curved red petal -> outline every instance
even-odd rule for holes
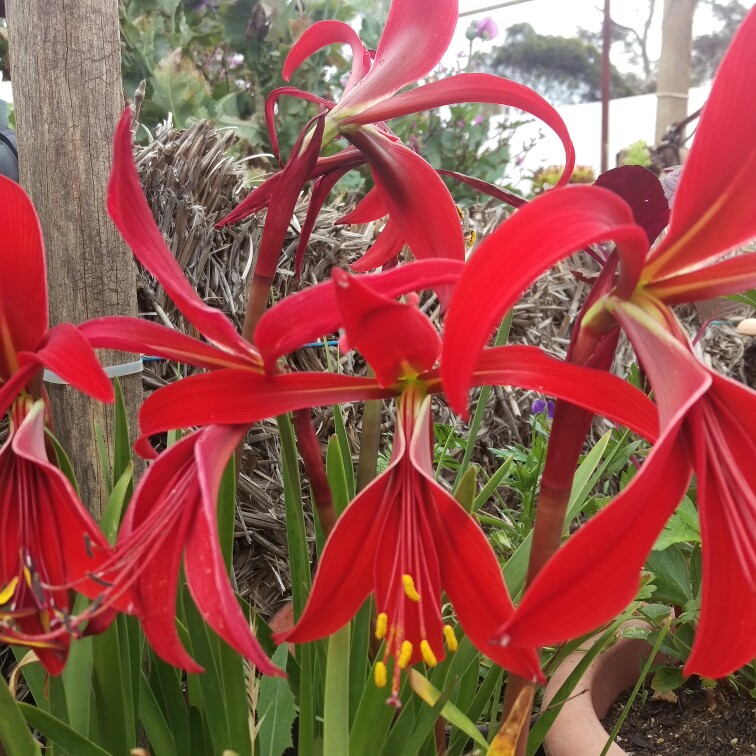
[[[586,633],[615,617],[637,594],[643,564],[658,535],[685,493],[692,471],[684,446],[678,443],[679,426],[669,430],[655,446],[632,481],[609,505],[571,536],[550,560],[527,589],[512,618],[503,624],[497,633],[499,642],[506,646],[545,646],[563,642]]]
[[[736,34],[719,68],[701,118],[675,194],[668,233],[658,248],[653,251],[644,278],[644,282],[685,270],[744,244],[756,236],[756,214],[754,210],[752,177],[756,169],[756,99],[752,96],[756,87],[756,68],[753,64],[753,51],[756,46],[756,11],[752,9]]]
[[[249,354],[250,346],[241,337],[223,313],[206,305],[191,286],[164,240],[155,222],[144,195],[132,154],[131,112],[128,108],[121,117],[115,134],[113,167],[108,187],[108,211],[115,224],[136,258],[156,278],[179,309],[194,326],[211,341],[241,355]]]
[[[468,262],[466,271],[456,288],[452,304],[446,319],[442,368],[445,390],[453,408],[463,415],[466,410],[466,395],[477,358],[497,324],[532,282],[558,261],[591,244],[610,239],[616,240],[628,271],[626,280],[631,283],[645,256],[648,244],[645,232],[634,224],[631,208],[614,193],[601,188],[576,186],[546,193],[518,210],[481,244]]]
[[[347,507],[337,522],[326,544],[305,609],[295,626],[289,631],[273,636],[276,642],[304,643],[324,637],[336,631],[350,620],[373,590],[373,573],[377,550],[381,546],[380,535],[385,517],[383,503],[389,480],[387,471],[367,486]]]
[[[290,295],[262,315],[255,332],[255,342],[269,368],[280,357],[324,335],[337,331],[342,324],[341,314],[337,304],[334,281],[323,282],[303,291]],[[414,291],[452,285],[459,279],[464,269],[464,262],[438,259],[413,262],[391,270],[365,277],[372,291],[391,297],[395,297]]]
[[[490,74],[482,73],[466,73],[432,82],[394,96],[369,108],[361,110],[343,119],[345,123],[366,124],[385,121],[393,118],[438,107],[460,103],[490,103],[514,107],[534,115],[552,128],[562,141],[565,151],[565,169],[558,185],[567,183],[574,167],[575,157],[574,148],[566,126],[558,112],[542,97],[532,90],[519,83]]]
[[[431,13],[427,4],[413,0],[393,0],[370,70],[342,98],[337,108],[346,113],[362,109],[390,96],[406,85],[415,82],[432,70],[441,59],[452,39],[458,18],[458,0],[435,0]]]
[[[372,246],[355,262],[350,267],[356,274],[370,271],[384,265],[397,257],[405,245],[404,239],[396,223],[389,219]]]
[[[354,224],[363,224],[368,223],[383,217],[389,213],[377,188],[373,186],[358,203],[352,211],[339,218],[335,223],[339,225]]]
[[[623,380],[606,371],[581,366],[560,360],[549,355],[538,347],[513,345],[487,349],[482,352],[472,377],[472,385],[510,385],[536,391],[568,401],[621,424],[651,441],[655,441],[659,433],[659,421],[656,407],[642,392]]]
[[[6,177],[0,175],[0,205],[3,227],[0,237],[0,325],[0,378],[7,379],[10,372],[3,352],[8,348],[7,340],[15,351],[34,351],[48,328],[48,311],[45,255],[42,233],[38,217],[29,197],[19,185]]]

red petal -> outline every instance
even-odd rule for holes
[[[335,223],[340,225],[353,224],[363,224],[368,223],[383,217],[389,213],[377,187],[373,187],[367,193],[359,202],[355,208],[350,212],[338,219]]]
[[[289,51],[282,70],[282,78],[288,82],[296,69],[309,57],[324,47],[334,44],[348,44],[352,50],[352,68],[347,86],[344,91],[348,91],[365,76],[370,66],[370,55],[368,51],[363,45],[355,31],[348,24],[335,20],[328,20],[319,22],[306,29]]]
[[[274,640],[278,643],[285,641],[304,643],[324,637],[336,631],[351,619],[371,592],[373,587],[373,572],[377,549],[382,547],[380,536],[385,518],[384,500],[390,474],[386,471],[367,486],[347,507],[339,519],[326,544],[305,609],[296,625],[289,631],[275,635]]]
[[[668,223],[670,214],[669,205],[660,181],[653,172],[639,165],[624,165],[607,171],[599,176],[593,185],[603,187],[612,191],[625,200],[631,207],[636,224],[644,228],[648,237],[649,244],[653,243]]]
[[[450,44],[458,20],[458,0],[435,0],[431,13],[427,4],[413,0],[393,0],[370,70],[349,92],[345,92],[337,108],[341,112],[349,113],[366,107],[390,96],[405,85],[415,82],[433,69],[440,60]]]
[[[44,366],[75,387],[100,401],[111,402],[115,399],[112,385],[97,359],[91,345],[77,327],[67,323],[62,323],[49,330],[36,353],[18,355],[22,362],[28,360]]]
[[[617,241],[625,268],[622,278],[634,287],[634,276],[638,273],[647,249],[646,233],[633,223],[632,213],[627,204],[613,193],[600,188],[576,186],[546,193],[518,210],[483,242],[469,260],[465,274],[457,286],[452,304],[446,320],[442,364],[445,390],[453,408],[462,414],[466,409],[466,396],[477,357],[497,324],[532,282],[558,261],[591,244],[608,239]]]
[[[249,354],[249,344],[243,340],[223,313],[205,305],[187,280],[155,223],[150,209],[144,196],[132,154],[131,112],[128,108],[122,116],[115,134],[113,166],[108,188],[108,212],[137,259],[151,274],[155,276],[173,301],[190,322],[209,340],[241,355]]]
[[[123,350],[151,356],[158,356],[205,368],[234,367],[236,366],[249,369],[262,369],[262,362],[258,353],[250,346],[248,358],[240,357],[193,338],[179,331],[152,322],[134,318],[117,316],[109,316],[88,321],[77,327],[93,347]]]
[[[360,130],[347,136],[368,157],[375,182],[390,215],[416,258],[424,259],[441,257],[464,260],[465,250],[462,228],[456,206],[445,185],[430,165],[421,157],[400,143],[376,134],[367,135]]]
[[[261,376],[248,371],[220,369],[208,374],[195,375],[164,387],[149,396],[140,409],[140,425],[143,435],[148,436],[172,429],[214,424],[234,425],[242,423],[249,424],[293,410],[351,401],[390,397],[394,392],[380,388],[373,379],[326,373],[297,373],[269,376]]]
[[[361,110],[343,119],[344,123],[366,124],[384,121],[400,116],[458,103],[491,103],[518,108],[534,115],[551,127],[560,138],[565,148],[565,169],[559,185],[567,183],[574,167],[574,148],[565,124],[558,112],[537,93],[519,83],[486,73],[469,73],[438,80],[402,93],[369,108]]]
[[[756,286],[756,254],[750,253],[731,258],[699,269],[662,279],[657,279],[646,287],[649,293],[667,303],[684,303],[724,295],[742,292]]]
[[[559,360],[532,346],[506,346],[483,350],[472,377],[472,385],[511,385],[541,392],[583,407],[623,425],[653,442],[658,436],[659,421],[655,405],[640,391],[621,379],[605,371],[580,366]]]
[[[372,246],[364,253],[362,257],[350,266],[353,272],[358,273],[368,272],[382,266],[395,259],[406,244],[396,223],[389,219]]]
[[[756,46],[756,11],[751,10],[735,36],[721,64],[695,134],[695,140],[685,164],[675,195],[668,234],[651,256],[651,261],[644,276],[644,282],[682,271],[744,244],[756,236],[756,214],[753,201],[753,176],[756,171],[756,99],[752,96],[756,88],[756,68],[753,64],[753,51]]]
[[[603,510],[573,535],[548,562],[526,591],[511,620],[503,624],[498,634],[504,645],[541,647],[563,642],[588,632],[615,617],[637,594],[641,569],[655,540],[686,491],[692,471],[683,446],[677,442],[679,427],[670,430],[656,445],[630,484]]]
[[[193,519],[186,546],[184,559],[188,584],[198,609],[205,622],[228,644],[253,664],[262,674],[283,675],[282,671],[272,664],[251,631],[248,621],[241,609],[229,581],[227,570],[220,547],[217,520],[217,499],[221,479],[227,463],[246,434],[247,426],[213,427],[202,430],[194,450],[201,497],[197,517]]]
[[[43,239],[39,221],[30,199],[19,185],[4,176],[0,176],[0,203],[3,227],[0,236],[0,324],[0,344],[7,348],[4,342],[9,338],[12,351],[34,351],[48,328],[48,315],[46,269]],[[7,379],[10,373],[0,348],[0,379]]]
[[[358,277],[350,276],[342,269],[334,269],[332,274],[335,285],[336,296],[349,345],[360,352],[374,371],[379,384],[383,386],[391,386],[402,376],[408,377],[412,372],[419,374],[433,367],[440,353],[441,343],[440,336],[428,319],[416,306],[401,303],[375,292]]]
[[[458,172],[442,169],[437,169],[437,173],[442,176],[446,176],[458,181],[475,189],[479,192],[503,201],[513,207],[519,207],[529,203],[526,199],[517,195],[502,189],[493,184]]]
[[[39,369],[36,363],[31,362],[20,367],[19,370],[15,371],[8,380],[0,384],[0,417],[4,417],[5,413],[31,378]]]
[[[273,365],[278,358],[321,336],[337,331],[343,322],[337,303],[333,281],[327,281],[287,297],[264,314],[259,321],[255,333],[255,343],[264,356],[267,367]],[[429,260],[410,263],[389,271],[369,276],[364,279],[374,292],[391,297],[435,287],[452,285],[458,280],[464,269],[464,262],[449,260]]]

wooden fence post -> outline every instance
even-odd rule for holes
[[[113,133],[123,107],[120,60],[118,0],[5,0],[22,185],[32,197],[41,221],[46,244],[52,324],[64,321],[76,323],[106,314],[137,315],[135,268],[132,257],[106,213],[106,189],[111,162]],[[55,431],[73,459],[84,504],[98,517],[106,498],[97,452],[95,429],[101,427],[111,452],[112,410],[97,404],[69,387],[50,386]],[[132,422],[141,398],[141,376],[133,375],[122,382]],[[106,366],[131,361],[135,357],[106,352],[100,356]]]

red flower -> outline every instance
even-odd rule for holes
[[[42,386],[42,368],[48,367],[66,380],[101,401],[113,401],[113,390],[90,345],[73,325],[62,324],[49,329],[44,248],[38,220],[30,199],[18,185],[0,176],[0,205],[4,226],[0,242],[0,390],[0,417],[9,411],[9,433],[0,451],[0,640],[34,647],[48,672],[59,675],[66,661],[71,636],[80,634],[80,624],[96,610],[92,607],[85,617],[72,618],[69,614],[71,587],[96,600],[103,591],[103,585],[90,577],[107,558],[111,549],[63,474],[50,462],[45,446],[46,395]]]
[[[650,253],[642,229],[632,225],[631,209],[615,196],[595,187],[574,188],[544,196],[516,213],[477,251],[457,289],[447,322],[445,387],[456,406],[461,406],[478,351],[497,319],[534,277],[558,260],[591,243],[613,239],[617,246],[574,327],[570,351],[572,360],[587,362],[615,337],[620,326],[626,331],[653,385],[663,431],[647,462],[615,502],[567,542],[532,583],[515,615],[501,628],[501,640],[510,643],[553,643],[582,634],[615,615],[636,594],[639,570],[663,525],[681,499],[694,469],[697,475],[704,561],[701,620],[686,672],[718,677],[737,669],[756,655],[756,483],[752,462],[756,444],[756,392],[717,375],[697,362],[668,304],[732,293],[756,286],[756,254],[746,252],[717,263],[719,257],[756,236],[756,211],[749,177],[756,165],[756,103],[751,95],[756,83],[756,71],[751,63],[756,37],[756,12],[750,11],[720,68],[676,194],[666,237]],[[508,269],[507,280],[495,277],[496,269]]]
[[[264,208],[269,208],[253,283],[252,319],[255,323],[266,304],[269,285],[276,269],[288,225],[302,187],[308,180],[316,179],[295,258],[299,269],[318,212],[333,186],[348,170],[368,162],[382,206],[391,215],[381,253],[370,256],[373,261],[406,243],[418,259],[441,257],[464,260],[464,240],[455,205],[443,182],[427,162],[400,142],[385,123],[389,119],[428,109],[464,102],[483,102],[518,107],[541,118],[560,135],[566,150],[566,168],[561,183],[567,182],[574,163],[574,150],[562,119],[539,95],[522,85],[488,74],[464,74],[435,81],[398,94],[399,90],[427,75],[440,61],[451,40],[458,18],[458,0],[393,0],[377,50],[369,53],[350,26],[338,21],[322,21],[307,29],[290,51],[283,68],[283,77],[287,82],[298,67],[315,52],[332,44],[348,44],[353,52],[351,76],[338,103],[288,86],[273,91],[266,101],[266,118],[275,154],[280,159],[274,112],[279,96],[293,96],[320,104],[321,116],[307,124],[281,171],[271,176],[218,224],[232,223]],[[329,158],[318,158],[321,147],[342,136],[352,145]]]

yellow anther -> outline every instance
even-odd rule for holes
[[[32,586],[32,574],[30,570],[27,566],[23,566],[22,571],[27,584],[31,588]]]
[[[420,648],[423,659],[428,667],[433,667],[437,665],[437,659],[427,640],[423,639],[420,644]]]
[[[470,249],[475,243],[477,236],[476,231],[473,229],[468,232],[465,238],[467,249]]]
[[[420,596],[417,591],[412,577],[408,574],[404,574],[402,577],[402,581],[405,594],[412,602],[420,602]]]
[[[387,670],[386,665],[382,662],[377,662],[374,669],[374,677],[375,685],[380,688],[384,688],[387,683]]]
[[[14,594],[18,582],[18,578],[14,577],[5,587],[0,590],[0,605],[6,604],[10,600]]]
[[[405,640],[402,644],[397,662],[399,668],[403,669],[407,667],[412,657],[413,651],[413,647],[410,641]]]
[[[388,618],[386,612],[382,612],[378,614],[376,619],[375,634],[376,639],[381,640],[386,636],[388,625]]]
[[[461,221],[464,220],[464,212],[462,208],[458,205],[455,205],[456,208],[460,219]]]
[[[443,633],[447,647],[450,652],[455,652],[458,648],[458,642],[456,636],[452,627],[448,624],[443,626]]]

